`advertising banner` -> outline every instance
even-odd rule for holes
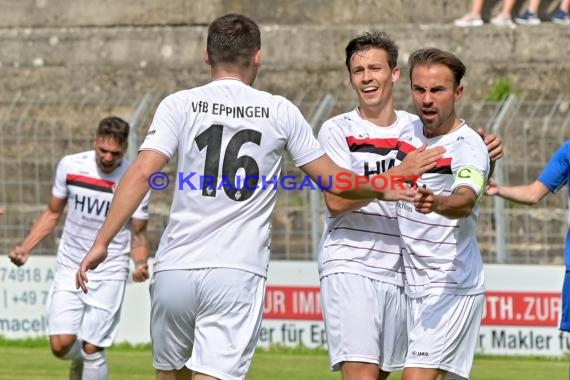
[[[557,329],[561,311],[560,291],[564,275],[564,267],[551,266],[486,265],[486,300],[477,351],[484,354],[558,356],[570,353],[570,336]],[[317,269],[315,262],[273,261],[270,265],[264,307],[264,316],[259,343],[263,347],[277,344],[287,346],[326,347],[326,338],[323,321]],[[45,313],[50,288],[55,272],[55,257],[33,257],[21,268],[14,267],[7,259],[0,267],[0,335],[12,339],[28,338],[45,336],[47,332],[47,321]],[[149,343],[150,305],[147,282],[141,284],[129,282],[126,289],[118,338],[118,342]]]

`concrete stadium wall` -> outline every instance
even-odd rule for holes
[[[270,0],[123,0],[119,1],[107,0],[18,0],[0,0],[0,5],[3,15],[0,19],[0,27],[16,27],[37,26],[48,27],[142,25],[176,25],[207,24],[214,18],[227,12],[237,12],[252,15],[257,22],[264,24],[303,24],[336,25],[376,23],[381,24],[419,23],[426,24],[448,23],[452,20],[463,15],[470,6],[470,0],[455,1],[443,0]],[[484,14],[487,19],[501,7],[501,0],[489,0],[485,2]],[[540,13],[547,13],[557,5],[555,1],[543,1]],[[526,3],[520,0],[514,11],[518,11]]]
[[[453,51],[466,61],[469,71],[466,80],[472,94],[483,94],[493,82],[506,76],[521,89],[549,88],[554,91],[570,87],[570,43],[570,28],[552,24],[544,24],[538,27],[501,28],[489,25],[473,29],[464,29],[445,24],[422,25],[412,24],[394,24],[385,28],[377,24],[341,25],[333,26],[305,24],[263,26],[263,69],[260,74],[258,86],[281,93],[294,93],[299,86],[321,92],[325,91],[342,92],[346,87],[346,72],[344,66],[344,47],[347,41],[357,34],[370,30],[386,30],[400,46],[400,63],[405,66],[406,59],[413,50],[430,45]],[[0,28],[0,42],[3,52],[0,58],[0,69],[3,73],[2,90],[38,90],[38,84],[44,90],[80,87],[110,89],[124,82],[132,89],[159,88],[166,90],[194,85],[207,80],[209,71],[201,59],[207,30],[205,25],[155,26],[76,27]]]
[[[164,1],[148,0],[123,0],[119,1],[105,0],[20,0],[16,2],[12,0],[1,0],[0,5],[4,14],[0,21],[0,27],[48,26],[61,27],[92,25],[102,26],[125,25],[150,25],[207,24],[214,18],[224,13],[235,12],[254,15],[256,22],[274,24],[298,24],[313,23],[326,25],[374,23],[409,23],[419,21],[425,23],[440,23],[461,15],[469,5],[465,2],[433,0],[421,0],[422,6],[418,6],[418,0],[353,0],[349,1],[329,0],[295,0],[279,1],[257,0],[171,0]]]

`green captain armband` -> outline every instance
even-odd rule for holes
[[[454,183],[461,183],[470,182],[477,186],[480,190],[483,190],[485,184],[485,180],[482,172],[474,167],[464,167],[459,169],[455,176]]]

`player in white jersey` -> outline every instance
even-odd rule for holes
[[[386,379],[392,371],[403,368],[407,350],[406,300],[404,292],[404,270],[400,244],[400,236],[394,203],[370,200],[361,201],[347,200],[325,192],[328,215],[319,254],[319,268],[327,342],[332,370],[341,370],[343,379]],[[349,72],[351,84],[360,103],[355,110],[334,117],[324,123],[319,133],[319,140],[327,153],[337,164],[366,176],[380,175],[401,162],[402,155],[399,150],[399,138],[402,129],[418,119],[416,115],[394,110],[392,97],[393,85],[399,78],[400,70],[397,66],[398,50],[394,42],[384,33],[374,32],[354,37],[346,46],[346,66]],[[498,158],[502,155],[502,144],[496,136],[490,135],[484,137],[490,151]]]
[[[29,234],[9,255],[12,262],[19,266],[26,262],[32,249],[56,228],[67,204],[67,214],[56,258],[56,274],[50,291],[48,303],[48,330],[52,352],[56,357],[71,360],[70,379],[99,380],[107,378],[107,367],[104,349],[110,346],[116,336],[125,286],[129,269],[129,252],[135,261],[134,281],[145,281],[149,277],[147,262],[149,253],[146,235],[146,226],[148,218],[148,196],[134,214],[129,224],[121,229],[109,246],[109,259],[94,272],[89,285],[91,292],[87,295],[76,289],[74,276],[81,261],[90,248],[110,206],[115,188],[129,165],[129,161],[123,159],[127,146],[129,124],[118,117],[107,117],[100,121],[94,139],[94,150],[70,155],[63,157],[58,164],[51,198],[47,208],[33,225]]]
[[[409,297],[408,310],[408,335],[409,343],[403,379],[457,379],[468,378],[476,346],[484,302],[484,283],[483,264],[476,238],[476,225],[478,217],[478,199],[489,176],[489,154],[480,136],[455,114],[455,103],[461,99],[463,91],[461,80],[465,72],[464,64],[454,54],[431,48],[416,51],[409,58],[412,97],[420,119],[402,131],[400,146],[401,152],[408,153],[425,144],[429,146],[442,146],[447,149],[435,168],[425,173],[417,182],[418,192],[413,203],[398,202],[398,218],[404,249],[404,260],[406,272],[406,293]]]
[[[395,203],[372,200],[353,201],[325,193],[325,199],[328,209],[325,228],[319,252],[319,265],[323,310],[331,368],[341,371],[343,379],[377,380],[387,378],[390,372],[403,368],[407,348],[405,296],[403,289],[403,262],[401,257],[400,238],[396,218]],[[391,168],[400,163],[398,145],[400,130],[410,122],[407,112],[393,110],[392,87],[399,78],[400,70],[397,65],[398,51],[393,41],[384,33],[367,33],[350,40],[346,47],[346,65],[349,72],[351,85],[359,100],[357,109],[326,120],[319,132],[319,140],[327,153],[336,164],[366,176],[383,175]]]
[[[90,252],[83,261],[77,274],[77,285],[85,289],[86,271],[95,267],[105,259],[108,242],[132,211],[153,180],[153,176],[178,152],[177,178],[170,217],[156,256],[155,272],[151,281],[151,336],[153,343],[153,359],[158,379],[231,379],[245,379],[259,335],[271,234],[270,218],[276,201],[275,183],[278,179],[284,149],[289,152],[295,164],[312,178],[335,193],[358,198],[413,199],[412,192],[405,190],[380,192],[368,184],[360,186],[360,190],[341,186],[337,177],[342,174],[353,183],[356,175],[335,165],[323,151],[298,109],[287,99],[251,88],[262,58],[259,27],[243,15],[228,14],[213,21],[209,26],[205,60],[211,67],[212,81],[204,86],[172,94],[162,101],[138,156],[119,186],[116,196],[122,207],[113,206]],[[416,155],[417,161],[431,168],[442,152],[432,149]]]

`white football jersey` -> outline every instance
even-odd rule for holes
[[[75,274],[81,261],[91,247],[109,209],[113,196],[114,189],[129,166],[130,162],[124,159],[119,167],[109,174],[100,172],[96,163],[95,150],[64,156],[58,164],[52,195],[61,199],[67,199],[67,214],[57,254],[57,270],[63,273]],[[108,249],[108,258],[93,271],[90,277],[95,280],[125,280],[128,274],[131,237],[130,229],[123,227],[111,242]],[[149,192],[131,218],[147,220],[150,197]]]
[[[413,203],[400,201],[397,205],[398,219],[404,250],[404,260],[406,272],[406,293],[413,298],[431,294],[443,293],[458,294],[476,294],[484,292],[484,281],[483,264],[477,241],[476,228],[479,213],[478,202],[468,217],[456,219],[450,219],[434,212],[423,214],[416,212]],[[437,195],[450,195],[457,187],[468,186],[479,196],[482,192],[489,174],[489,160],[487,148],[481,137],[464,123],[458,128],[445,135],[427,139],[423,133],[422,121],[418,120],[403,129],[400,139],[400,150],[406,154],[426,143],[428,147],[443,146],[445,150],[444,156],[437,162],[436,167],[425,173],[417,182],[417,186],[429,188]]]
[[[362,275],[366,277],[400,286],[404,285],[404,270],[400,242],[400,233],[396,216],[396,203],[374,200],[367,205],[344,215],[334,218],[327,212],[326,223],[319,253],[319,270],[321,278],[333,273],[346,272]],[[401,162],[401,157],[398,153],[399,139],[402,128],[418,118],[404,111],[396,111],[397,119],[393,124],[387,127],[380,127],[362,118],[357,111],[353,111],[328,119],[323,125],[319,133],[319,141],[329,156],[340,166],[365,176],[380,175]]]
[[[269,261],[271,230],[271,216],[275,203],[283,153],[288,150],[296,166],[302,166],[322,156],[324,152],[313,135],[312,129],[295,106],[285,98],[257,90],[236,79],[221,79],[196,88],[175,93],[164,99],[159,106],[145,140],[140,149],[157,151],[170,159],[178,152],[177,175],[169,221],[161,239],[154,263],[154,271],[216,267],[235,268],[266,276]]]

